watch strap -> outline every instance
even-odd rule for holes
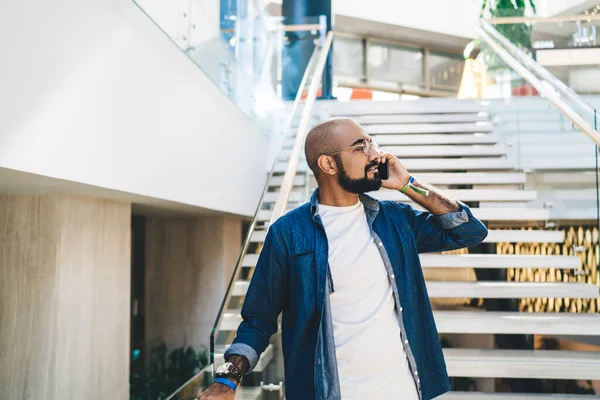
[[[232,363],[230,362],[226,362],[227,367],[227,371],[225,372],[215,374],[217,378],[221,377],[225,378],[230,377],[234,379],[238,382],[242,382],[243,375],[242,371],[238,368]]]
[[[235,392],[237,389],[237,385],[231,380],[224,377],[218,377],[213,381],[216,383],[220,383],[225,385],[229,387]]]

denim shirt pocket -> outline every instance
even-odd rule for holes
[[[300,251],[290,257],[290,261],[289,280],[288,284],[291,292],[289,298],[292,303],[296,303],[297,310],[303,310],[303,312],[308,312],[316,307],[317,287],[315,250],[311,249],[305,251]]]

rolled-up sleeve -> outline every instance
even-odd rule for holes
[[[419,253],[435,252],[452,250],[474,246],[482,242],[487,236],[488,231],[484,224],[475,217],[470,210],[464,203],[458,202],[462,210],[456,212],[435,216],[431,212],[414,210],[411,206],[407,205],[402,206],[411,224],[417,245]]]
[[[465,223],[469,222],[469,215],[465,209],[466,205],[460,202],[458,202],[461,207],[461,211],[440,215],[434,217],[443,229],[451,229],[461,225]]]

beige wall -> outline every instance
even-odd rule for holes
[[[128,399],[129,357],[130,249],[130,204],[66,195],[0,195],[0,399],[43,399],[47,400],[84,399]]]
[[[194,218],[148,218],[146,226],[145,320],[146,351],[164,341],[169,350],[181,346],[192,346],[197,349],[204,345],[209,350],[209,336],[223,298],[228,283],[240,253],[242,242],[242,219],[235,217],[196,217]]]

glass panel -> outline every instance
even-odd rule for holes
[[[210,365],[183,385],[172,394],[165,398],[165,400],[197,400],[200,392],[209,386],[214,381],[212,364]],[[139,399],[131,399],[135,400]]]
[[[354,78],[358,77],[362,77],[365,75],[364,52],[364,44],[362,39],[336,36],[335,45],[334,61],[335,75]]]
[[[600,50],[596,47],[598,43],[598,34],[600,21],[564,21],[566,22],[538,23],[532,26],[532,37],[533,57],[543,66],[560,79],[577,93],[586,94],[600,94]]]
[[[458,91],[464,67],[464,58],[459,55],[455,55],[436,52],[431,52],[428,57],[428,62],[430,78],[430,84],[432,88],[437,89]]]
[[[564,67],[568,74],[557,77],[517,47],[528,42],[521,34],[528,31],[524,27],[516,28],[517,35],[511,35],[511,29],[503,29],[501,34],[482,23],[481,38],[481,50],[476,60],[468,60],[466,71],[473,70],[473,86],[479,85],[484,98],[492,99],[487,110],[494,123],[494,132],[507,147],[507,158],[513,162],[516,168],[527,173],[527,184],[536,188],[537,200],[528,203],[527,207],[548,209],[550,217],[548,221],[530,224],[542,230],[563,230],[566,234],[565,245],[555,246],[552,254],[581,256],[583,266],[577,270],[560,272],[538,269],[509,271],[509,280],[520,281],[564,282],[585,283],[600,286],[600,275],[598,271],[599,228],[600,224],[599,169],[597,110],[600,101],[597,97],[583,96],[573,92],[574,87],[568,80],[571,73],[581,71],[574,63],[582,62],[581,58],[569,60],[557,58],[555,62],[572,62]],[[590,313],[597,313],[600,307],[600,298],[586,299],[519,299],[519,311]],[[520,244],[519,251],[523,254],[535,251],[530,244]],[[548,44],[534,41],[531,45],[552,47]],[[534,35],[539,27],[537,23],[533,28]],[[558,227],[555,221],[559,221],[562,226]]]
[[[212,0],[182,0],[168,1],[134,0],[140,7],[202,70],[265,134],[269,134],[273,129],[274,118],[283,107],[278,91],[279,80],[278,71],[281,67],[281,57],[283,37],[279,28],[281,18],[271,18],[264,10],[257,9],[254,2],[246,0],[222,0],[220,15],[219,3]]]
[[[576,21],[560,21],[525,23],[497,24],[493,27],[514,44],[532,56],[536,61],[577,93],[586,94],[600,94],[600,50],[597,46],[600,41],[600,21],[589,19]],[[512,10],[502,10],[495,13],[494,17],[506,17],[532,15],[531,9],[514,9]],[[589,17],[597,15],[598,9],[585,10]]]
[[[407,83],[414,85],[422,85],[424,81],[423,64],[423,51],[419,49],[407,47],[403,47],[398,45],[374,41],[370,43],[368,54],[370,73],[371,78],[375,80]]]

